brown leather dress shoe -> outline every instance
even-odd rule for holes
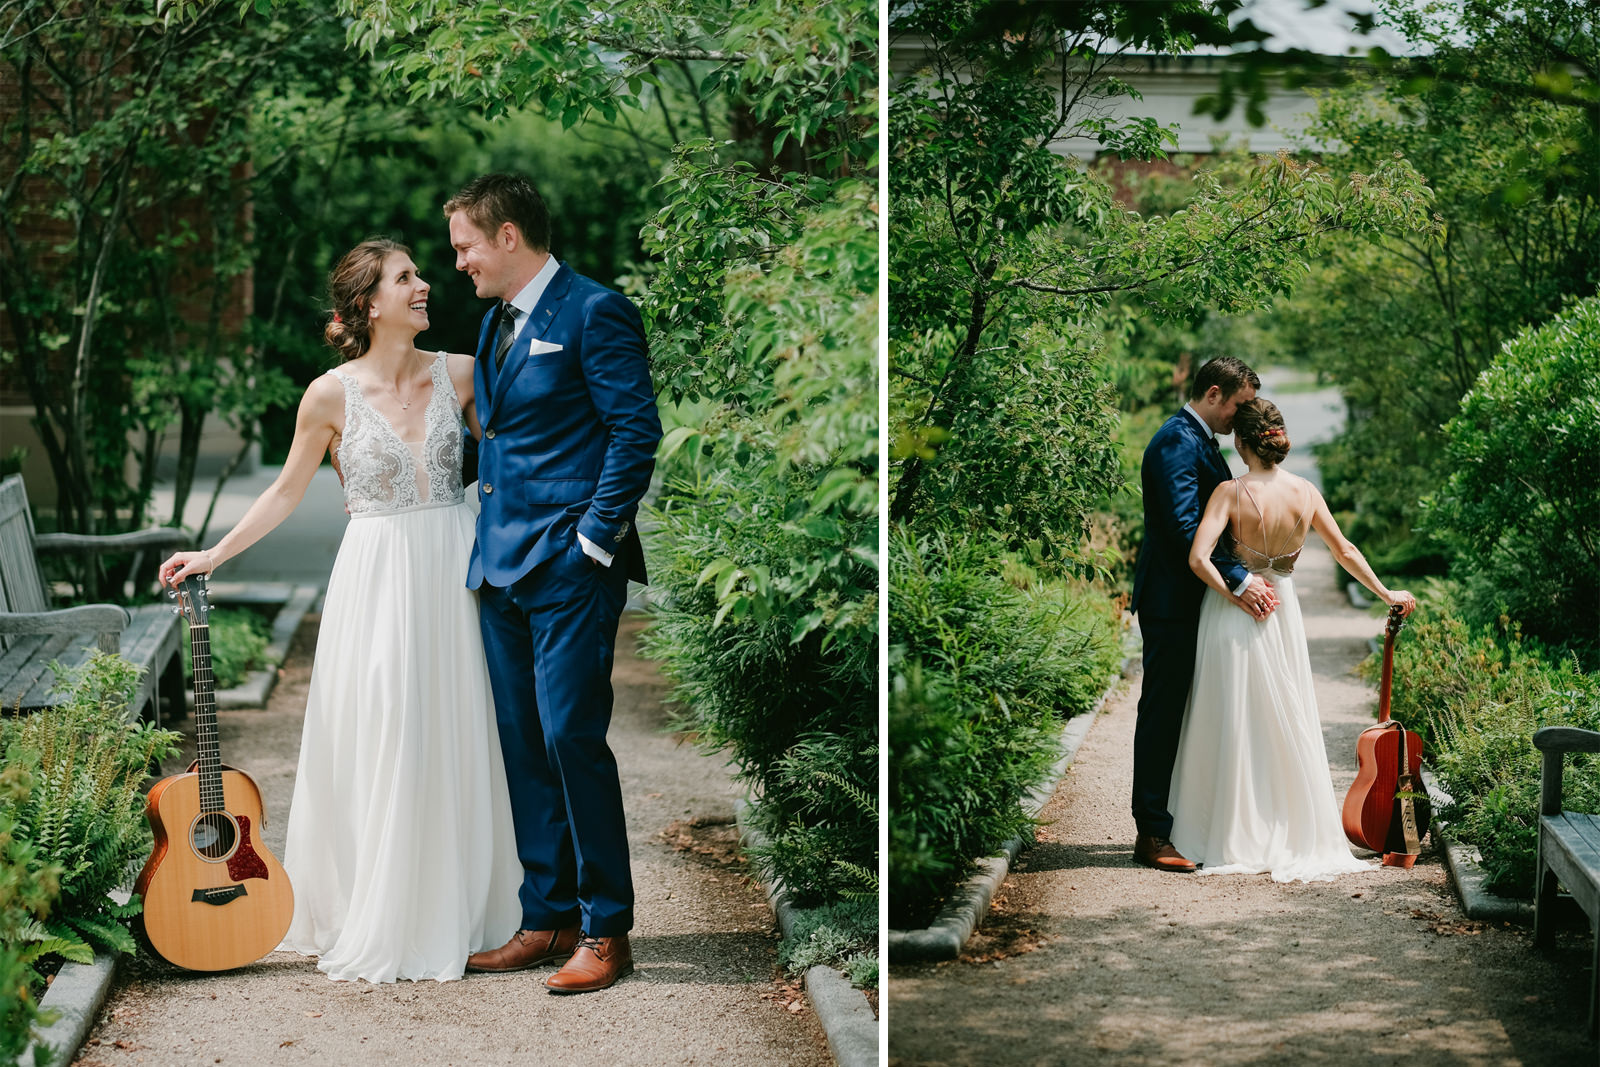
[[[564,994],[588,992],[607,988],[633,971],[633,964],[628,936],[624,934],[612,937],[582,937],[571,959],[558,971],[545,980],[546,986],[554,993]]]
[[[580,926],[556,930],[518,930],[508,942],[500,948],[471,954],[466,963],[466,970],[481,972],[507,972],[525,969],[542,963],[565,959],[571,956],[580,939]]]
[[[1197,865],[1182,856],[1175,848],[1169,839],[1140,833],[1136,839],[1134,850],[1134,856],[1137,861],[1158,870],[1176,873],[1194,873],[1197,869]]]

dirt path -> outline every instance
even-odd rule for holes
[[[455,983],[331,983],[303,957],[279,952],[250,967],[224,975],[188,975],[146,958],[125,963],[99,1022],[76,1062],[84,1067],[187,1064],[381,1063],[386,1065],[507,1064],[677,1064],[822,1065],[831,1063],[822,1033],[796,986],[777,980],[775,923],[759,889],[732,858],[734,786],[720,757],[707,757],[665,732],[661,702],[666,689],[654,665],[634,654],[642,617],[625,615],[614,679],[618,702],[609,738],[621,765],[638,899],[638,925],[633,934],[637,973],[605,992],[566,998],[549,995],[541,984],[550,967],[512,975],[472,975]],[[266,843],[281,858],[317,620],[312,616],[297,636],[283,677],[266,709],[219,714],[223,759],[251,772],[264,791],[268,814]]]
[[[1584,933],[1563,934],[1553,952],[1534,951],[1526,929],[1466,922],[1452,895],[1438,854],[1430,850],[1411,872],[1379,867],[1328,884],[1280,886],[1264,875],[1208,878],[1157,874],[1131,862],[1131,748],[1139,686],[1136,678],[1095,724],[1043,816],[1047,821],[962,961],[891,968],[888,1009],[891,1063],[907,1067],[982,1063],[1145,1064],[1391,1063],[1473,1065],[1593,1063],[1596,1052],[1585,1036],[1588,948]],[[1317,693],[1338,797],[1355,778],[1355,737],[1370,722],[1376,696],[1350,670],[1366,655],[1365,640],[1382,631],[1381,620],[1349,608],[1334,589],[1332,559],[1314,538],[1297,568]]]

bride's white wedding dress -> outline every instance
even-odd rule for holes
[[[505,943],[519,923],[518,890],[522,880],[475,599],[464,583],[475,524],[461,487],[460,408],[441,353],[434,359],[424,441],[404,443],[350,375],[335,370],[345,389],[345,428],[337,450],[350,520],[331,572],[312,672],[283,863],[295,890],[295,915],[282,947],[319,958],[318,968],[337,980],[457,979],[469,953]]]
[[[1291,573],[1304,543],[1309,512],[1293,528],[1301,537],[1291,550],[1269,555],[1244,543],[1235,529],[1232,539],[1236,555],[1252,573],[1271,579],[1281,606],[1260,622],[1208,587],[1200,610],[1195,669],[1170,790],[1173,845],[1206,874],[1270,872],[1274,881],[1323,881],[1371,866],[1353,855],[1343,832],[1340,808],[1333,789],[1315,698],[1304,627]]]

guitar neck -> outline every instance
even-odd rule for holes
[[[197,754],[201,811],[218,812],[225,809],[222,781],[213,674],[209,646],[209,624],[190,624],[189,633],[193,664],[195,707],[194,711],[197,739]]]
[[[1381,674],[1378,722],[1384,722],[1390,720],[1394,645],[1402,620],[1398,606],[1391,609],[1386,627]]]

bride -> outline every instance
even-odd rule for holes
[[[419,351],[414,337],[428,326],[428,289],[404,245],[370,239],[344,255],[329,279],[334,314],[324,333],[345,363],[312,382],[300,403],[293,442],[280,476],[210,550],[176,553],[159,567],[164,585],[212,571],[278,526],[299,503],[325,451],[331,451],[351,516],[330,575],[310,685],[283,862],[296,893],[293,921],[282,947],[319,958],[318,967],[336,980],[454,979],[461,976],[469,953],[504,943],[519,924],[517,890],[522,880],[474,595],[464,587],[475,522],[461,485],[463,416],[476,437],[471,356]]]
[[[1277,468],[1291,448],[1280,411],[1269,401],[1257,398],[1240,404],[1234,419],[1235,448],[1249,469],[1246,475],[1217,487],[1192,542],[1189,565],[1209,588],[1201,607],[1195,668],[1171,786],[1174,847],[1209,873],[1270,873],[1275,881],[1319,881],[1368,867],[1348,847],[1332,785],[1317,709],[1303,623],[1293,585],[1292,571],[1310,529],[1323,538],[1337,562],[1388,605],[1401,604],[1406,615],[1416,607],[1412,593],[1386,589],[1356,548],[1341,533],[1319,491],[1308,481]],[[1281,605],[1265,619],[1258,619],[1228,589],[1210,556],[1220,538],[1253,574],[1269,574]]]

